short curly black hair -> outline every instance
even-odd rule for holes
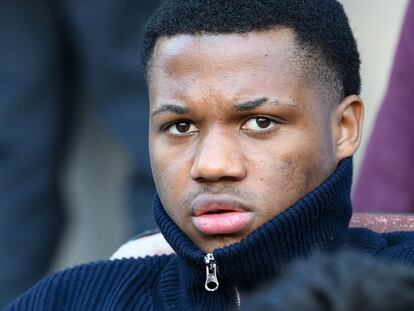
[[[310,80],[319,82],[325,92],[338,94],[342,97],[354,94],[360,94],[361,83],[360,74],[360,58],[357,45],[342,5],[337,0],[164,0],[144,27],[142,51],[141,56],[145,72],[148,73],[155,44],[160,37],[169,37],[180,34],[196,35],[201,34],[218,34],[243,33],[281,28],[289,28],[295,32],[297,46],[296,51],[301,60],[308,60],[304,63],[308,74],[313,74]]]

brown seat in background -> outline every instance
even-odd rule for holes
[[[352,217],[350,227],[363,227],[380,233],[394,231],[414,231],[414,214],[398,214],[376,213],[354,213]]]

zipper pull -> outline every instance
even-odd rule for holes
[[[215,291],[218,289],[219,285],[217,277],[217,269],[214,257],[214,255],[210,253],[205,256],[206,272],[206,276],[205,289],[208,291]]]

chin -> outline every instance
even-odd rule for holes
[[[200,249],[202,250],[206,253],[211,253],[216,249],[222,248],[239,242],[244,238],[244,236],[234,237],[236,236],[228,235],[215,235],[217,236],[212,236],[207,239],[209,240],[205,240],[200,243],[199,244]]]

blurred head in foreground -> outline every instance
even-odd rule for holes
[[[350,251],[342,251],[335,254],[316,255],[307,260],[301,260],[291,265],[278,281],[250,297],[243,302],[243,310],[256,311],[340,311],[405,311],[414,310],[414,269],[408,266],[388,263],[362,254]]]

